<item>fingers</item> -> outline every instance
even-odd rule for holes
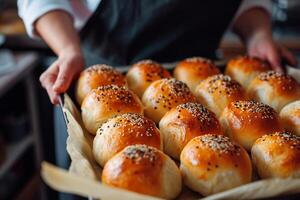
[[[71,64],[65,63],[60,66],[59,71],[57,78],[53,87],[53,90],[57,92],[58,93],[62,93],[66,91],[69,87],[71,83],[73,76],[74,73],[70,65]]]
[[[59,103],[58,99],[59,95],[56,91],[53,90],[53,84],[54,84],[57,77],[57,75],[51,74],[49,74],[48,77],[49,77],[46,81],[46,85],[45,89],[46,89],[50,99],[53,104],[57,104]]]
[[[58,69],[58,65],[57,62],[55,62],[40,76],[40,80],[42,87],[46,89],[49,97],[52,103],[54,104],[58,104],[58,93],[53,90],[53,86],[57,78]]]
[[[67,54],[65,55],[60,57],[41,75],[40,80],[40,81],[42,85],[47,91],[51,101],[54,105],[58,103],[58,98],[59,94],[64,92],[68,89],[75,74],[79,73],[82,69],[84,62],[83,58],[81,54]]]
[[[280,49],[282,57],[289,63],[287,64],[293,65],[291,66],[296,66],[297,64],[297,60],[293,54],[287,49],[285,47],[281,46]]]
[[[281,58],[280,54],[277,49],[273,48],[274,49],[270,49],[269,53],[266,56],[267,59],[271,66],[273,70],[280,72],[284,72],[284,70],[281,65]]]

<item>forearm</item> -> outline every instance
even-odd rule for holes
[[[243,13],[235,20],[233,24],[232,29],[242,40],[246,45],[253,37],[260,35],[268,36],[270,37],[272,36],[271,25],[271,19],[269,13],[267,13],[264,9],[257,7],[255,7],[248,10]]]
[[[60,10],[56,10],[47,13],[39,18],[36,22],[34,27],[37,33],[41,36],[54,52],[58,55],[58,59],[40,76],[40,80],[42,85],[47,91],[52,103],[57,104],[58,102],[58,94],[65,92],[69,87],[71,83],[75,76],[79,74],[82,69],[84,65],[84,61],[83,56],[80,49],[80,42],[78,34],[73,26],[73,22],[71,16],[67,12]]]
[[[37,32],[50,47],[57,55],[61,55],[66,52],[70,51],[74,52],[81,53],[80,46],[80,40],[78,34],[73,25],[73,21],[71,17],[67,12],[60,10],[56,10],[47,13],[38,19],[35,24],[35,29]]]

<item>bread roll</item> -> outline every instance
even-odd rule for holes
[[[257,170],[260,177],[263,178],[300,178],[300,137],[292,134],[288,132],[278,132],[273,134],[265,135],[258,139],[253,146],[251,151],[253,163]]]
[[[267,71],[269,72],[264,72],[259,74],[250,84],[248,92],[250,97],[258,101],[260,101],[271,106],[278,112],[287,104],[293,101],[300,99],[300,86],[298,82],[292,77],[279,72],[271,71]]]
[[[246,97],[245,92],[241,85],[237,82],[232,79],[228,76],[220,74],[221,75],[216,75],[209,77],[201,82],[200,83],[196,88],[195,93],[196,96],[201,103],[216,114],[218,118],[219,117],[226,106],[231,102],[241,100],[246,100]]]
[[[75,90],[77,102],[81,105],[84,98],[92,89],[95,89],[100,86],[110,85],[112,84],[120,86],[126,86],[126,77],[121,74],[122,73],[118,71],[112,67],[107,65],[101,64],[97,64],[99,65],[94,65],[86,69],[82,72],[81,73],[77,82],[76,90]]]
[[[242,147],[235,143],[230,141],[228,137],[222,135],[218,135],[206,134],[208,135],[199,136],[192,139],[184,148],[180,156],[180,169],[182,173],[184,182],[189,188],[205,196],[224,191],[250,182],[252,174],[252,168],[250,159],[246,151]]]
[[[278,115],[275,110],[271,107],[262,103],[257,102],[253,101],[237,101],[235,102],[231,102],[225,109],[220,118],[221,123],[223,126],[227,135],[233,140],[240,144],[246,149],[250,151],[252,146],[256,140],[263,135],[283,130],[281,126],[280,121]]]
[[[188,142],[194,137],[206,134],[223,134],[223,131],[219,122],[214,113],[210,111],[200,104],[198,103],[185,103],[181,104],[167,112],[161,120],[159,124],[160,131],[163,137],[164,145],[164,152],[174,158],[179,160],[181,151]]]
[[[229,61],[226,67],[225,73],[241,84],[245,89],[247,89],[252,80],[253,80],[259,73],[267,71],[272,69],[271,68],[268,63],[260,59],[255,57],[243,56],[239,56]]]
[[[154,122],[138,114],[134,113],[127,113],[115,116],[104,123],[102,125],[97,131],[97,135],[94,139],[93,148],[93,152],[95,160],[103,167],[106,162],[113,156],[127,146],[137,144],[143,144],[157,148],[161,150],[163,145],[161,136],[159,131]]]
[[[165,69],[158,63],[154,61],[150,60],[143,60],[134,64],[129,70],[127,74],[127,80],[129,89],[130,89],[134,92],[135,92],[141,99],[144,92],[149,85],[154,81],[164,78],[170,78],[171,76],[169,72]]]
[[[158,123],[165,113],[174,107],[182,103],[191,102],[195,102],[196,100],[192,93],[190,91],[186,84],[182,82],[175,79],[162,79],[154,82],[147,88],[143,95],[142,101],[145,107],[145,115],[149,118],[153,120]]]
[[[97,130],[101,125],[105,121],[110,118],[118,114],[127,113],[131,112],[132,113],[136,113],[143,114],[143,106],[139,99],[133,92],[129,90],[124,87],[113,85],[109,85],[107,86],[101,86],[96,89],[92,90],[85,98],[83,102],[81,107],[82,113],[82,119],[84,124],[86,128],[90,133],[95,135]]]
[[[280,117],[282,121],[282,123],[285,129],[291,132],[300,136],[300,100],[299,100],[297,101],[296,101],[286,105],[280,112]]]
[[[195,57],[191,58],[188,58],[178,63],[174,70],[174,76],[176,79],[181,81],[187,84],[191,91],[194,92],[197,85],[203,80],[208,77],[213,75],[220,74],[220,71],[211,60],[199,57]]]
[[[107,185],[124,189],[148,195],[169,199],[174,199],[181,192],[181,175],[179,170],[174,161],[172,160],[162,152],[155,148],[144,145],[134,145],[127,147],[110,159],[106,164],[103,170],[102,177],[102,182]]]

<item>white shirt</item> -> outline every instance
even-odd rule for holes
[[[18,8],[19,16],[23,19],[27,32],[31,38],[38,37],[35,31],[34,26],[35,22],[42,16],[48,12],[55,10],[61,10],[65,11],[70,14],[73,18],[75,27],[79,30],[81,29],[93,12],[101,2],[101,0],[18,0]],[[260,7],[264,9],[269,13],[271,13],[271,0],[243,0],[242,4],[239,9],[235,17],[236,18],[242,13],[251,8],[256,7]]]

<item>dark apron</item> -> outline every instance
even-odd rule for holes
[[[87,66],[92,64],[103,63],[113,65],[127,65],[142,59],[150,58],[160,62],[170,62],[193,56],[201,56],[211,58],[215,58],[215,50],[218,48],[221,37],[231,21],[240,3],[240,0],[102,0],[100,4],[81,32],[81,38]]]
[[[170,62],[179,60],[187,57],[200,56],[211,58],[215,58],[215,50],[218,48],[221,37],[231,21],[239,5],[240,0],[102,0],[100,4],[81,32],[81,40],[86,62],[86,66],[102,63],[109,64],[114,66],[127,65],[142,59],[149,58],[161,62]],[[68,156],[66,152],[66,140],[65,127],[61,112],[57,108],[55,122],[56,164],[62,167],[68,168],[69,164]],[[70,199],[70,196],[60,196],[60,199]]]

